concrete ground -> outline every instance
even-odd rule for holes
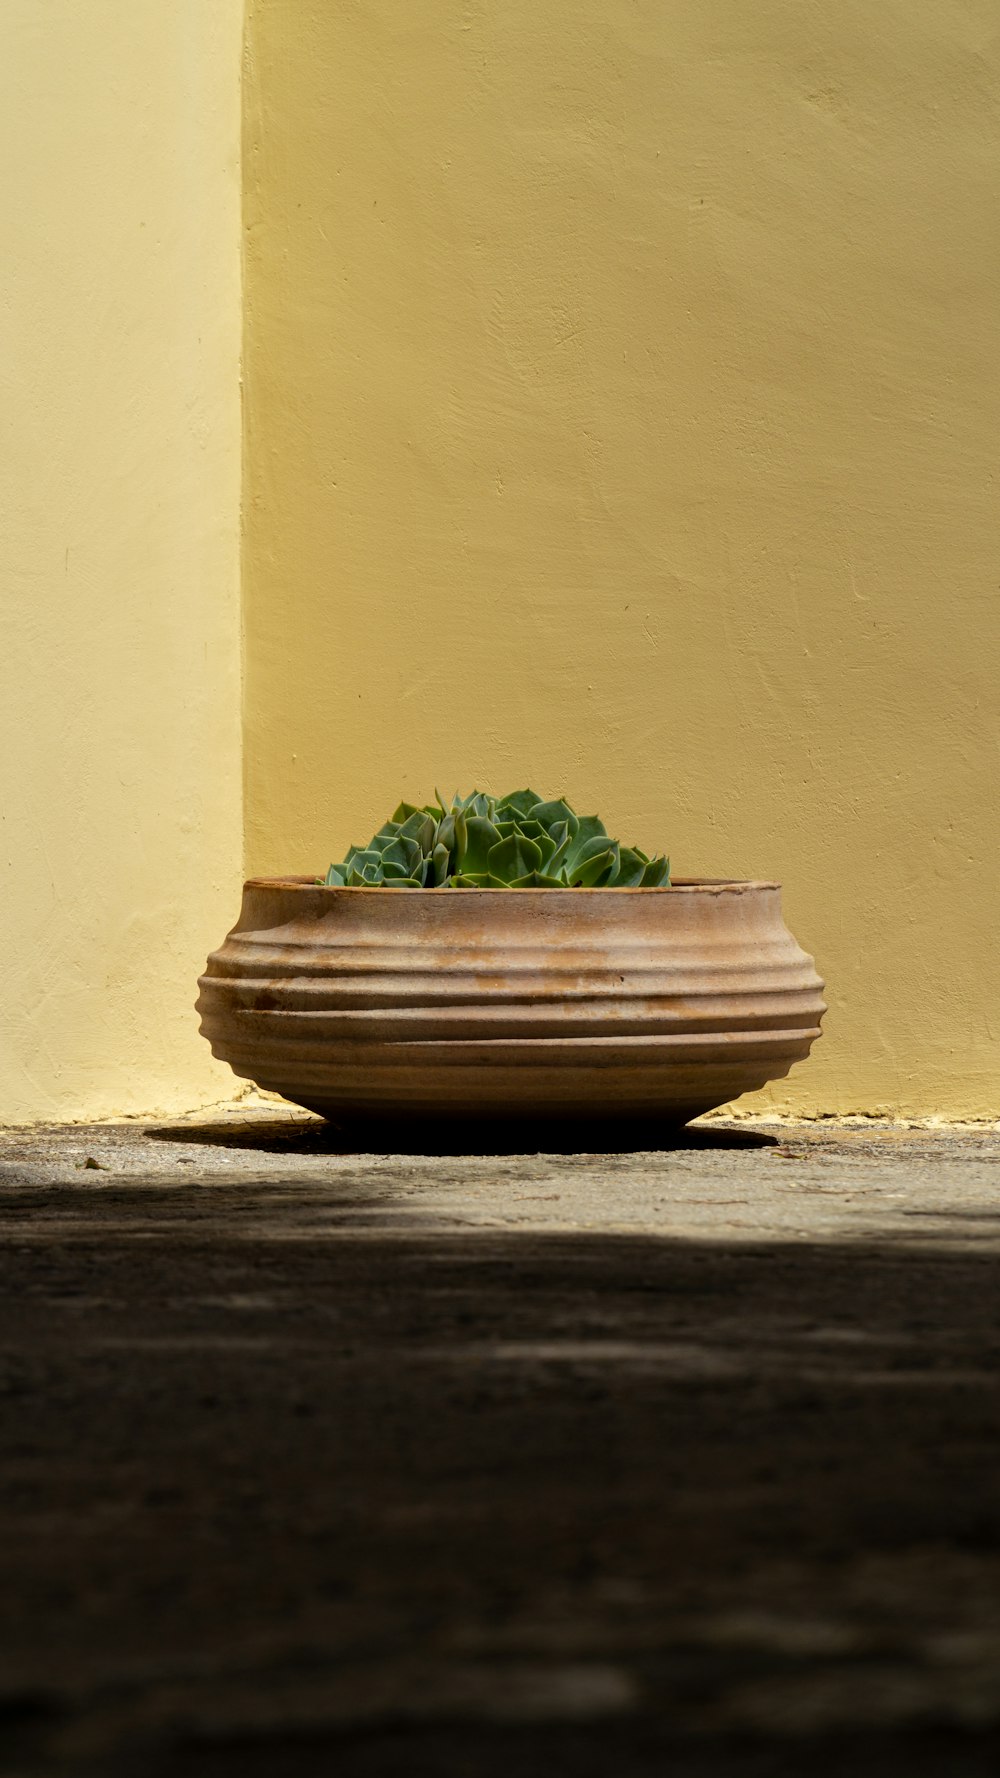
[[[883,1777],[995,1778],[1000,1761],[1000,1130],[706,1122],[669,1148],[583,1153],[359,1153],[386,1133],[344,1139],[309,1117],[259,1103],[203,1119],[9,1132],[0,1137],[0,1772],[21,1778],[83,1773],[98,1778],[537,1778]]]

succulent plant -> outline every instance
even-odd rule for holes
[[[650,859],[644,852],[611,839],[597,816],[578,816],[563,799],[547,801],[527,788],[496,799],[479,792],[446,801],[437,793],[437,803],[420,807],[403,802],[364,848],[351,846],[343,863],[332,864],[321,884],[332,887],[463,888],[669,887],[669,861],[664,857]]]

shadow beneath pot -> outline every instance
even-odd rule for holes
[[[676,1125],[652,1120],[620,1119],[594,1122],[508,1119],[499,1133],[491,1129],[487,1120],[360,1119],[338,1124],[318,1119],[314,1122],[251,1118],[193,1126],[151,1127],[145,1133],[150,1139],[187,1145],[192,1144],[290,1156],[392,1154],[434,1156],[550,1154],[618,1154],[715,1149],[757,1149],[777,1146],[780,1137],[727,1124]]]

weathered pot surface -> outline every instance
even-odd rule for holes
[[[628,1115],[680,1123],[786,1074],[819,1036],[823,983],[783,923],[777,883],[682,881],[658,889],[420,890],[325,888],[304,877],[247,881],[239,920],[200,978],[201,1028],[216,1055],[241,1076],[331,1119],[506,1114],[529,1119],[604,1119]]]

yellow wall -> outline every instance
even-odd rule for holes
[[[0,161],[4,166],[0,317],[0,511],[0,743],[3,852],[0,874],[0,1122],[186,1107],[231,1093],[230,1071],[212,1062],[192,1009],[195,977],[237,910],[241,847],[239,743],[239,87],[242,8],[238,0],[8,0],[0,62]]]
[[[245,144],[247,785],[250,865],[309,871],[369,834],[402,794],[523,782],[599,810],[624,839],[671,850],[679,874],[777,875],[791,926],[829,977],[832,1012],[815,1058],[776,1098],[798,1109],[1000,1114],[1000,948],[997,943],[1000,602],[998,561],[1000,46],[995,0],[669,0],[351,0],[251,0]]]

